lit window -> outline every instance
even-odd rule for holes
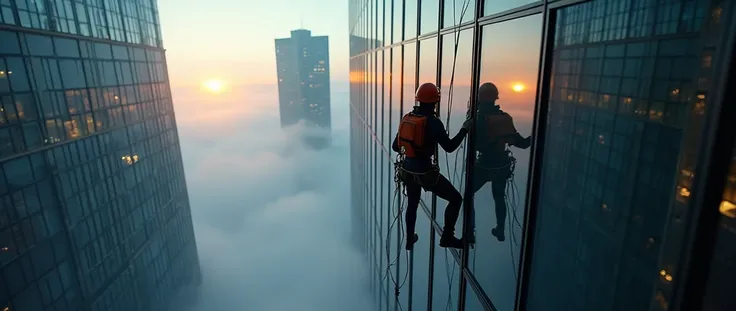
[[[663,269],[663,270],[660,271],[660,274],[667,282],[671,282],[673,279],[672,275],[667,272],[667,271]]]
[[[721,19],[723,9],[720,7],[714,9],[711,16],[712,18],[712,23],[715,24],[719,24]]]
[[[67,136],[70,138],[78,138],[80,135],[79,126],[76,120],[69,120],[71,121],[66,121],[65,120],[64,125],[66,128],[67,132]]]
[[[720,213],[730,218],[736,218],[736,204],[733,203],[725,200],[723,200],[720,205],[719,208]]]
[[[701,64],[703,68],[710,68],[712,65],[712,55],[704,55],[702,58]]]

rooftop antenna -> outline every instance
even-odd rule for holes
[[[303,17],[301,17],[300,22],[300,28],[303,29],[304,29],[303,22]]]

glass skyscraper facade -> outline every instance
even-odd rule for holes
[[[0,310],[165,310],[175,296],[198,285],[201,279],[179,143],[158,19],[156,0],[2,0],[0,9]]]
[[[301,29],[291,31],[291,38],[275,39],[275,47],[279,96],[279,107],[281,127],[291,126],[301,121],[305,122],[305,126],[330,131],[331,127],[329,41],[327,36],[312,36],[310,30]],[[306,133],[305,142],[314,148],[323,148],[329,144],[329,137],[313,136]]]
[[[379,310],[730,310],[736,308],[733,292],[736,238],[736,173],[731,165],[736,135],[732,123],[736,118],[733,57],[736,28],[736,2],[721,0],[616,0],[564,1],[494,0],[350,0],[351,138],[351,203],[354,243],[364,252],[371,271],[370,287]],[[404,250],[403,213],[407,200],[393,178],[397,154],[390,149],[400,118],[414,107],[414,90],[425,81],[437,84],[442,92],[437,114],[452,137],[468,116],[479,124],[478,86],[491,82],[500,90],[495,104],[512,117],[516,128],[523,137],[532,136],[531,149],[509,148],[514,160],[511,178],[504,184],[479,184],[490,168],[475,160],[485,135],[472,130],[460,149],[450,154],[439,148],[436,157],[441,171],[464,196],[463,211],[456,231],[470,240],[461,251],[438,247],[446,201],[424,192],[415,231],[420,237],[412,252]],[[505,240],[501,242],[490,233],[497,223],[505,223]],[[497,204],[506,205],[505,217],[495,211]],[[494,194],[503,193],[500,200],[494,200]]]

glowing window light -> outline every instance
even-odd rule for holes
[[[720,205],[719,208],[720,213],[727,217],[732,218],[736,218],[736,204],[733,203],[725,200],[723,200]]]

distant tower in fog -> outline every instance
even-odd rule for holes
[[[302,119],[307,126],[324,130],[329,133],[331,126],[328,36],[311,36],[311,31],[303,29],[291,31],[291,38],[276,39],[275,44],[279,97],[280,122],[282,128],[296,124]],[[328,146],[331,139],[327,136],[314,137],[307,135],[305,143],[315,148],[322,148]]]

